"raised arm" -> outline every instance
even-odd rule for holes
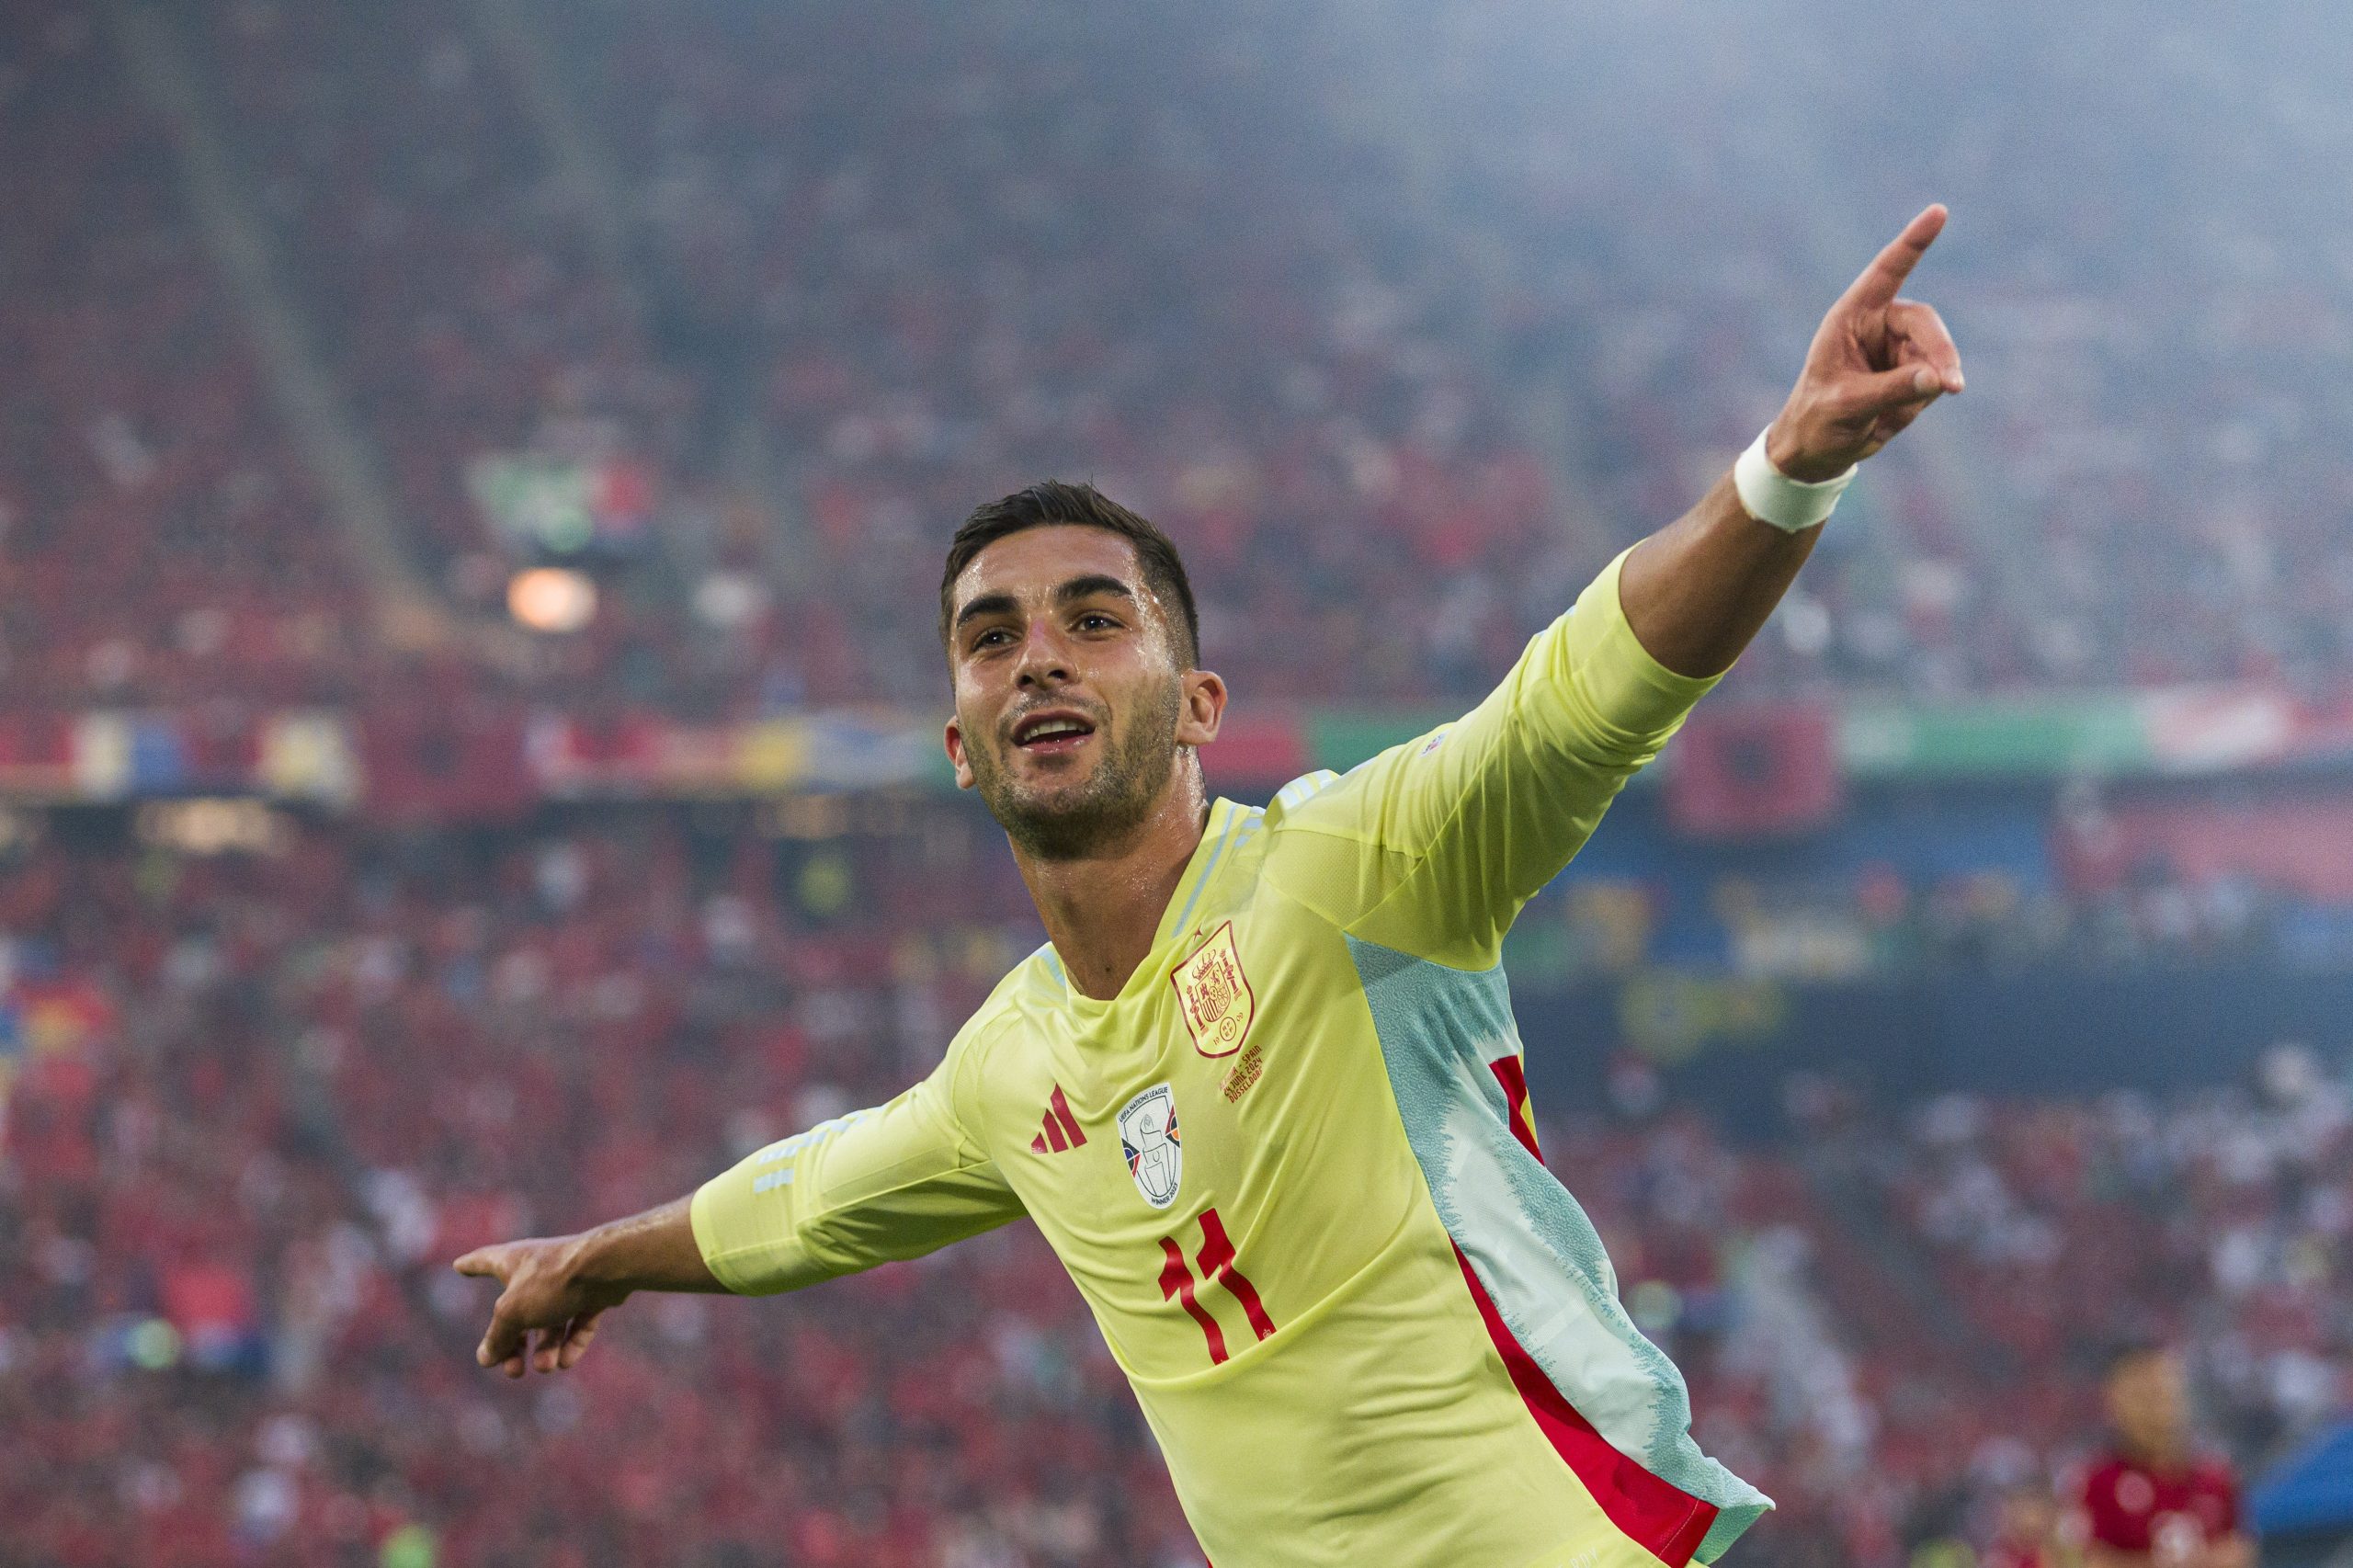
[[[1687,514],[1608,566],[1566,614],[1535,637],[1493,693],[1462,719],[1382,755],[1336,781],[1302,780],[1276,802],[1291,832],[1277,870],[1292,892],[1360,940],[1459,968],[1480,969],[1497,961],[1503,935],[1527,900],[1567,865],[1628,778],[1652,759],[1761,626],[1810,551],[1818,528],[1780,526],[1819,517],[1839,476],[1886,444],[1936,398],[1961,387],[1958,355],[1932,309],[1897,297],[1900,285],[1943,225],[1944,209],[1932,207],[1915,219],[1836,302],[1819,329],[1795,388],[1761,443]]]
[[[1765,437],[1765,458],[1782,478],[1806,486],[1833,481],[1883,447],[1938,397],[1963,391],[1958,349],[1932,306],[1898,297],[1903,284],[1944,226],[1946,209],[1933,205],[1913,220],[1842,295],[1820,324],[1795,387]],[[1708,677],[1726,671],[1764,623],[1813,547],[1819,528],[1785,530],[1751,515],[1729,471],[1690,511],[1636,547],[1621,570],[1620,600],[1636,639],[1663,666],[1680,675]]]

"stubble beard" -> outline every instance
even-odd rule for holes
[[[1148,818],[1173,777],[1176,731],[1182,705],[1181,681],[1170,679],[1083,782],[1049,792],[1030,793],[1010,780],[987,745],[969,747],[966,754],[977,793],[1017,849],[1042,860],[1071,860],[1092,858],[1115,846]]]

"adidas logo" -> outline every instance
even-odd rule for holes
[[[1057,1083],[1052,1091],[1048,1110],[1042,1118],[1042,1132],[1032,1141],[1030,1147],[1035,1153],[1062,1152],[1086,1144],[1086,1139],[1067,1104],[1063,1089]]]

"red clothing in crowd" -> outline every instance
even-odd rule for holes
[[[2238,1483],[2232,1469],[2222,1459],[2201,1455],[2175,1469],[2157,1469],[2113,1450],[2098,1457],[2085,1474],[2077,1502],[2088,1540],[2119,1551],[2158,1554],[2170,1560],[2237,1531],[2239,1520]]]

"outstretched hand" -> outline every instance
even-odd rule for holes
[[[475,1354],[479,1366],[502,1369],[511,1378],[521,1378],[529,1367],[548,1373],[576,1365],[594,1339],[600,1315],[629,1294],[586,1284],[577,1278],[578,1236],[513,1241],[477,1248],[454,1261],[459,1274],[494,1278],[504,1287],[493,1309],[490,1324]],[[535,1348],[529,1343],[535,1330],[539,1338]]]
[[[1767,434],[1767,456],[1789,478],[1811,483],[1832,478],[1881,449],[1939,396],[1962,392],[1964,384],[1958,350],[1937,312],[1926,303],[1898,297],[1903,284],[1944,227],[1948,210],[1939,203],[1925,210],[1879,255],[1832,307],[1814,336],[1798,382]]]

